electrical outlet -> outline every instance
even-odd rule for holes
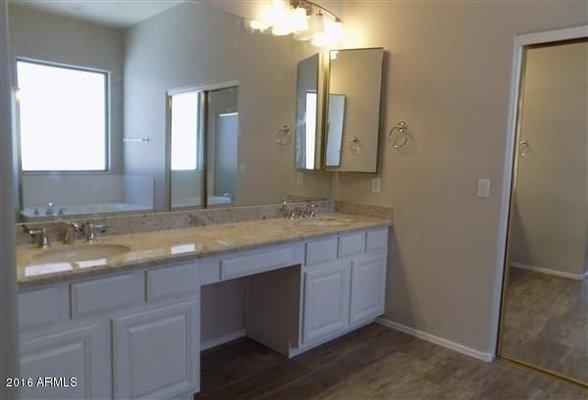
[[[375,194],[377,194],[381,193],[381,178],[377,177],[378,178],[372,178],[371,181],[371,192]]]
[[[477,197],[480,198],[489,198],[490,196],[490,180],[488,179],[478,179],[477,182]]]

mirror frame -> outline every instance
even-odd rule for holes
[[[383,124],[383,115],[382,111],[383,103],[384,89],[383,91],[386,53],[384,47],[366,47],[364,48],[335,49],[329,50],[327,57],[328,65],[325,82],[325,89],[323,103],[323,124],[322,137],[324,141],[323,152],[322,157],[324,170],[330,172],[350,172],[376,174],[380,172],[380,152],[382,140],[381,135]],[[326,121],[328,120],[329,104],[330,84],[332,73],[331,52],[359,51],[361,50],[382,50],[382,56],[379,87],[378,122],[378,126],[376,138],[375,162],[374,169],[369,171],[358,171],[341,169],[341,158],[339,161],[339,166],[326,166],[326,145],[328,138],[327,126]]]

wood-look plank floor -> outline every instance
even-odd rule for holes
[[[539,366],[588,383],[588,281],[574,280],[516,268],[510,268],[504,311],[501,353],[515,359]]]
[[[194,398],[198,400],[221,399],[274,399],[281,400],[340,399],[344,400],[367,399],[503,399],[588,399],[588,392],[580,388],[541,374],[525,370],[500,361],[486,363],[376,324],[372,324],[289,360],[264,346],[249,339],[241,339],[204,352],[202,358],[202,392]]]

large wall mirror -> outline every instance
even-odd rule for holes
[[[10,44],[14,62],[15,108],[14,124],[17,147],[20,218],[26,220],[121,212],[146,212],[195,207],[232,206],[276,203],[289,198],[330,198],[330,174],[324,171],[300,172],[295,167],[294,137],[285,143],[277,143],[275,131],[286,125],[295,130],[298,61],[313,58],[318,50],[307,42],[251,32],[245,19],[200,2],[168,2],[130,1],[89,3],[82,1],[9,2]],[[309,85],[306,111],[315,100]],[[297,179],[297,173],[305,174],[303,184]]]
[[[517,135],[516,166],[512,191],[499,346],[499,355],[504,358],[551,373],[588,387],[588,114],[588,39],[532,46],[525,48],[521,81]]]
[[[383,54],[383,48],[332,50],[329,56],[330,65],[329,69],[325,148],[325,167],[331,170],[343,172],[364,172],[373,173],[377,172],[378,151],[380,126],[380,105],[382,78]]]

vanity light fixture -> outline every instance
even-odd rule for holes
[[[311,41],[312,45],[319,47],[335,47],[344,39],[344,30],[342,20],[329,10],[309,0],[272,0],[270,5],[263,10],[259,19],[250,21],[249,26],[255,31],[266,32],[276,36],[284,36],[292,34],[296,40],[305,41]]]

